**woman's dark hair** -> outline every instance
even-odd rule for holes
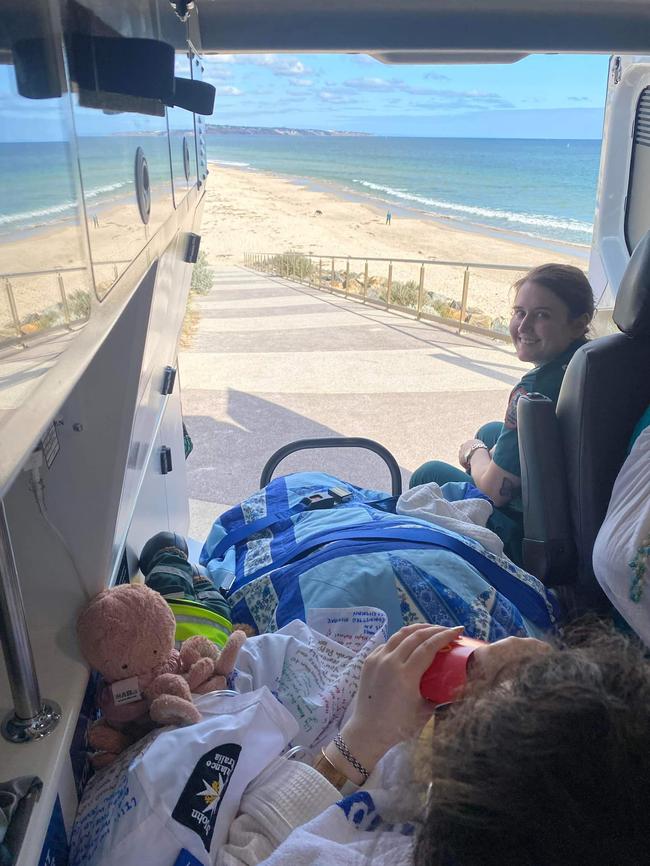
[[[640,866],[649,862],[650,840],[650,666],[639,647],[619,635],[600,630],[596,637],[573,639],[572,645],[539,656],[512,672],[512,678],[488,693],[470,695],[438,723],[432,741],[432,777],[424,824],[416,845],[415,866],[609,866]]]
[[[534,268],[514,283],[515,296],[525,282],[532,282],[542,286],[555,294],[569,308],[570,318],[574,319],[586,313],[590,321],[593,316],[595,307],[592,289],[588,279],[582,270],[574,266],[554,263],[549,263]]]

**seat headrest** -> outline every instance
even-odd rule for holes
[[[650,336],[650,230],[639,242],[634,250],[621,281],[616,298],[613,314],[613,320],[621,331],[631,337]]]

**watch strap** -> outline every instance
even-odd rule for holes
[[[475,451],[484,449],[489,452],[489,448],[485,443],[481,442],[477,442],[472,444],[468,450],[465,456],[465,465],[469,467],[470,461],[471,456]]]
[[[321,752],[314,762],[313,767],[317,771],[336,788],[340,790],[349,780],[347,776],[336,767],[326,755],[323,748]]]

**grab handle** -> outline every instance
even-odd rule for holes
[[[395,458],[389,450],[374,440],[361,437],[328,437],[296,440],[285,445],[272,454],[263,468],[260,479],[260,488],[267,485],[279,463],[289,455],[297,451],[324,448],[362,448],[376,453],[387,464],[391,477],[392,495],[396,497],[400,496],[402,492],[402,480],[399,466]]]

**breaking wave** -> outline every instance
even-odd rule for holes
[[[354,179],[354,183],[374,191],[386,193],[396,198],[444,211],[494,220],[499,220],[506,224],[513,224],[538,228],[550,228],[573,232],[579,234],[590,234],[593,228],[593,224],[573,219],[563,219],[546,215],[523,213],[501,209],[462,204],[429,198],[411,193],[404,190],[382,185],[360,179]]]

